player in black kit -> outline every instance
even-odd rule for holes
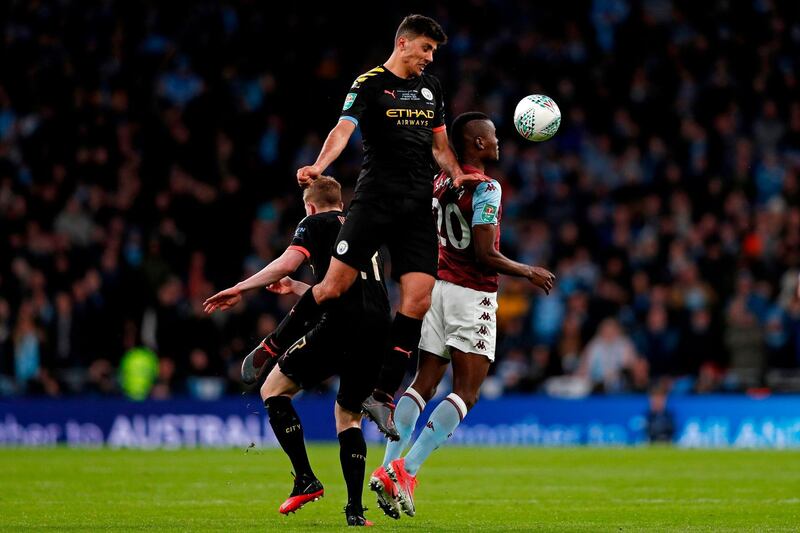
[[[364,158],[348,217],[339,235],[330,267],[324,279],[303,296],[296,306],[293,319],[301,321],[317,315],[327,302],[343,295],[382,244],[386,244],[392,258],[392,276],[400,282],[401,303],[392,324],[390,342],[376,389],[364,405],[365,412],[393,441],[398,438],[392,417],[394,394],[401,384],[410,357],[418,348],[422,319],[429,307],[437,269],[437,234],[431,211],[432,181],[440,166],[459,186],[466,181],[486,181],[483,175],[463,173],[448,142],[445,124],[443,95],[439,80],[423,71],[432,61],[435,50],[448,39],[437,21],[420,15],[410,15],[403,20],[396,33],[393,52],[387,61],[356,78],[345,98],[340,120],[329,134],[315,163],[297,170],[298,184],[305,186],[314,181],[341,153],[356,127],[361,127]]]
[[[340,460],[348,492],[348,502],[345,508],[348,525],[370,525],[363,517],[362,494],[365,471],[366,445],[361,429],[362,403],[373,389],[381,366],[381,354],[386,348],[390,322],[390,309],[383,277],[383,260],[378,252],[370,260],[369,269],[361,273],[357,281],[307,330],[298,334],[287,327],[291,321],[284,320],[275,331],[245,358],[242,367],[242,381],[253,384],[276,359],[278,366],[272,370],[261,388],[261,393],[275,436],[290,459],[296,474],[294,488],[290,496],[278,510],[284,514],[294,512],[305,504],[321,497],[325,491],[310,466],[305,447],[302,426],[291,400],[300,389],[313,387],[334,374],[340,375],[340,385],[334,412],[340,447]],[[298,226],[290,245],[280,257],[246,280],[209,298],[205,303],[205,312],[227,309],[239,302],[243,291],[266,286],[275,292],[303,294],[309,286],[286,277],[305,261],[310,263],[316,279],[322,279],[329,266],[335,242],[345,218],[342,212],[340,185],[330,177],[321,177],[303,192],[307,216]],[[281,345],[290,346],[284,355],[277,347]]]

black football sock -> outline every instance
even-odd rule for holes
[[[348,495],[348,504],[352,504],[356,511],[363,511],[362,502],[362,492],[365,474],[365,462],[367,451],[366,443],[361,428],[351,427],[338,434],[340,445],[340,460]]]
[[[392,324],[389,350],[384,356],[383,363],[373,395],[376,400],[383,401],[390,401],[400,386],[408,369],[411,356],[417,352],[421,334],[422,320],[409,317],[398,312]]]
[[[316,322],[321,314],[324,304],[318,304],[313,297],[312,288],[309,288],[271,334],[268,338],[270,345],[280,352],[284,351],[307,331],[306,322]]]
[[[282,396],[268,397],[264,402],[269,418],[270,424],[278,441],[290,460],[298,478],[308,477],[315,478],[309,462],[305,446],[302,425],[289,397]]]

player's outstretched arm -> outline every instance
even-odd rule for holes
[[[544,268],[522,264],[512,260],[503,255],[494,245],[497,234],[497,226],[493,224],[480,224],[472,227],[473,243],[477,261],[491,269],[503,274],[526,278],[535,285],[543,289],[548,296],[555,281],[555,275]]]
[[[241,302],[243,292],[259,287],[267,286],[276,282],[295,271],[307,259],[303,253],[294,249],[288,249],[281,255],[257,273],[229,288],[219,292],[207,299],[204,303],[204,312],[209,314],[217,310],[224,311]]]
[[[462,171],[455,154],[449,144],[446,129],[433,133],[433,139],[432,150],[434,159],[444,172],[453,179],[453,186],[457,188],[468,182],[474,181],[477,182],[492,181],[489,177],[479,173],[474,173],[466,174]]]
[[[336,126],[331,130],[325,141],[316,161],[313,165],[303,167],[297,170],[297,180],[299,185],[304,188],[320,176],[325,169],[338,158],[346,146],[352,134],[356,127],[356,124],[348,120],[340,120]]]
[[[310,287],[310,285],[293,279],[287,276],[276,282],[266,286],[266,289],[274,293],[283,295],[290,294],[295,294],[301,297]]]

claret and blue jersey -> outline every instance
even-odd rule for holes
[[[434,179],[433,208],[439,235],[439,265],[438,274],[440,279],[462,286],[485,292],[497,292],[499,274],[477,262],[472,233],[472,227],[483,224],[493,224],[499,226],[501,215],[501,202],[502,192],[500,184],[495,180],[476,184],[470,183],[458,189],[452,188],[451,179],[443,171]],[[465,164],[462,169],[468,173],[481,171]],[[500,231],[498,226],[494,247],[499,250]]]

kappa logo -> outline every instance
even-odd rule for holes
[[[491,316],[487,312],[483,312],[479,318],[480,320],[489,321],[491,320]]]
[[[384,93],[388,95],[392,96],[393,99],[396,99],[396,91],[394,91],[384,90]]]
[[[428,100],[433,100],[433,93],[427,88],[422,88],[421,92],[424,98]]]
[[[485,297],[480,303],[480,305],[487,306],[491,306],[491,300],[487,297]]]
[[[338,243],[338,244],[336,248],[337,255],[344,255],[349,249],[349,245],[347,241],[343,240]]]
[[[426,427],[432,430],[433,431],[435,431],[435,428],[433,422],[429,420],[426,424]]]
[[[496,189],[496,188],[493,183],[488,183],[486,189],[487,192],[495,191]]]
[[[481,327],[479,328],[477,333],[480,335],[488,335],[489,332],[487,327],[485,325],[481,325]]]
[[[486,346],[483,340],[479,340],[475,345],[474,347],[477,349],[482,350],[486,350]]]

